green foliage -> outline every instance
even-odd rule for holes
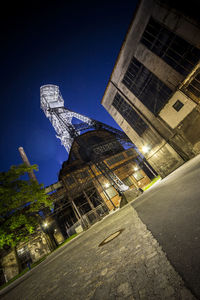
[[[24,164],[17,166],[13,166],[6,172],[1,172],[0,175],[0,240],[0,249],[5,245],[16,246],[19,242],[27,240],[29,235],[33,233],[36,229],[38,225],[38,211],[45,207],[49,207],[52,204],[45,193],[43,185],[39,184],[35,181],[31,180],[26,180],[22,179],[23,176],[32,170],[38,170],[37,165],[35,165],[28,167]]]

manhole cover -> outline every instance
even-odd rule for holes
[[[121,232],[125,229],[121,229],[116,232],[112,234],[102,241],[99,245],[99,247],[104,245],[105,244],[109,243],[111,241],[116,238],[120,233],[121,235]]]

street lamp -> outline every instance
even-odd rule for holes
[[[142,147],[142,151],[143,153],[147,153],[150,149],[151,148],[147,145],[146,145]]]
[[[156,175],[152,168],[150,168],[150,167],[145,161],[145,157],[143,157],[140,155],[140,151],[139,154],[139,155],[142,160],[143,163],[150,171],[156,178],[157,174]],[[150,151],[150,147],[148,145],[144,145],[141,150],[143,150],[141,151],[145,154]]]
[[[42,226],[43,231],[45,234],[46,239],[50,250],[54,250],[57,246],[57,244],[53,235],[52,230],[52,223],[50,222],[45,221],[44,223],[43,221],[41,228]]]
[[[47,228],[48,224],[46,221],[45,223],[43,223],[44,228]]]

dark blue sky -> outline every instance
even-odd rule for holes
[[[63,161],[67,159],[67,152],[56,137],[54,129],[40,108],[40,97],[39,92],[40,86],[49,83],[58,85],[65,101],[65,107],[118,128],[116,124],[100,103],[118,54],[136,7],[138,0],[116,1],[60,1],[53,1],[49,0],[24,4],[10,5],[2,12],[1,21],[1,35],[2,39],[0,52],[1,56],[1,114],[0,123],[1,129],[0,146],[0,171],[7,171],[10,166],[20,164],[21,160],[18,150],[19,145],[23,147],[31,163],[39,164],[39,170],[36,175],[40,183],[47,185],[57,182],[57,175]]]

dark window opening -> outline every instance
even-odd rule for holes
[[[128,177],[124,179],[123,178],[123,183],[128,186],[132,186],[134,184],[130,176]]]
[[[179,100],[177,100],[173,106],[173,107],[177,112],[185,105]]]
[[[75,181],[73,177],[69,176],[65,178],[65,180],[68,185],[73,185],[71,184],[75,183]]]
[[[135,150],[130,148],[130,150],[129,148],[126,152],[126,154],[129,158],[129,156],[132,156],[136,154]]]
[[[89,174],[87,170],[80,172],[78,175],[80,179],[85,179]]]
[[[115,164],[116,163],[124,160],[124,155],[122,154],[120,154],[107,160],[107,162],[109,166]]]
[[[146,27],[142,37],[141,41],[147,48],[160,57],[168,64],[177,71],[181,74],[186,76],[193,68],[200,58],[200,50],[172,32],[163,25],[162,25],[151,17],[150,20]]]
[[[122,81],[125,86],[154,114],[157,115],[166,103],[168,100],[172,92],[172,90],[168,87],[156,76],[151,72],[142,64],[135,58],[133,57]]]
[[[27,245],[26,245],[22,248],[17,250],[18,256],[22,269],[25,269],[26,268],[28,263],[30,263],[31,265],[32,261],[29,250]]]
[[[190,83],[187,87],[188,92],[189,91],[197,97],[200,97],[200,73],[196,75],[196,76]]]
[[[142,135],[144,132],[148,127],[148,126],[142,119],[133,109],[119,94],[118,92],[115,96],[115,97],[112,104],[115,108],[129,124],[137,133],[138,135]]]

